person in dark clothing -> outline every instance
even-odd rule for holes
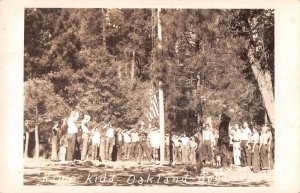
[[[141,164],[141,161],[144,154],[145,154],[148,161],[152,163],[154,161],[151,156],[151,151],[149,146],[147,142],[147,136],[145,132],[141,132],[139,135],[138,148],[138,164]]]
[[[230,162],[229,155],[229,146],[230,142],[229,133],[229,123],[231,119],[230,117],[225,114],[225,112],[224,111],[221,115],[221,120],[219,128],[219,138],[218,145],[220,150],[221,160],[221,164],[223,167],[228,166],[229,162]]]

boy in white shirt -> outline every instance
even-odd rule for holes
[[[189,147],[189,138],[187,136],[185,132],[181,135],[180,139],[181,143],[182,159],[182,163],[187,164],[189,160],[188,161],[189,153],[188,155]]]
[[[204,128],[202,132],[203,142],[203,157],[207,157],[207,159],[205,159],[207,164],[209,164],[212,159],[212,151],[211,146],[212,146],[213,134],[210,127],[208,127],[210,126],[206,124],[205,123]]]
[[[82,146],[81,159],[82,161],[86,159],[88,151],[88,141],[90,132],[88,128],[88,125],[87,125],[91,118],[89,115],[84,115],[84,118],[81,123],[82,135]]]
[[[115,139],[114,137],[115,131],[110,122],[108,125],[104,126],[104,128],[107,128],[106,133],[106,143],[105,145],[106,149],[105,153],[106,159],[108,159],[110,162],[112,159],[112,157],[113,147],[115,143]]]
[[[122,131],[123,138],[124,142],[124,158],[125,160],[129,160],[129,157],[131,145],[131,137],[130,137],[128,129],[126,129]]]
[[[92,132],[92,158],[93,160],[97,160],[98,158],[98,149],[100,145],[101,137],[100,132],[98,127],[96,128],[94,128]]]
[[[138,154],[138,146],[139,138],[139,134],[136,129],[132,129],[130,132],[131,140],[131,145],[130,154],[131,158],[135,159],[136,161]]]
[[[232,128],[234,129],[233,132],[233,139],[232,137],[233,145],[233,150],[234,164],[238,166],[241,165],[240,160],[241,153],[240,152],[240,147],[241,133],[241,129],[240,131],[239,126],[238,124],[234,124],[236,125]]]
[[[243,125],[243,127],[241,131],[241,149],[243,164],[249,166],[251,166],[251,157],[250,148],[248,144],[250,140],[251,134],[251,130],[250,130],[247,122],[244,122]]]
[[[181,157],[180,153],[181,149],[180,145],[181,145],[178,137],[177,134],[174,134],[172,137],[173,154],[173,164],[175,164],[177,162],[181,161]]]
[[[74,155],[76,142],[77,138],[78,128],[76,122],[77,121],[79,117],[79,113],[76,111],[72,111],[70,116],[67,121],[67,127],[68,125],[67,132],[67,138],[68,144],[66,156],[67,161],[73,161],[73,157]]]

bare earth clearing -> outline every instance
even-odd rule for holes
[[[273,182],[273,177],[274,171],[267,172],[263,171],[256,173],[251,172],[248,167],[234,167],[226,168],[204,167],[200,173],[196,171],[196,167],[189,165],[178,165],[172,166],[150,165],[145,162],[139,165],[135,162],[128,161],[106,162],[93,162],[93,165],[85,164],[81,162],[52,162],[49,160],[40,159],[38,160],[28,159],[24,161],[24,185],[61,185],[66,186],[71,185],[88,186],[97,186],[101,185],[108,186],[154,186],[212,186],[216,187],[229,186],[272,186]]]

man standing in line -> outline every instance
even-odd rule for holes
[[[209,125],[205,124],[204,127],[203,134],[202,132],[203,138],[203,142],[204,154],[203,156],[208,158],[205,160],[206,164],[210,164],[210,163],[212,159],[212,154],[211,145],[212,145],[211,143],[213,138],[213,134],[211,129]]]
[[[106,129],[107,129],[106,132],[106,142],[105,146],[106,150],[105,148],[106,160],[107,158],[110,162],[112,159],[112,157],[113,147],[115,143],[114,136],[114,129],[111,124],[111,123],[108,124],[103,127]]]
[[[240,157],[241,153],[240,152],[240,145],[241,133],[241,129],[240,131],[239,126],[240,125],[236,124],[235,125],[233,128],[233,135],[232,139],[233,143],[233,152],[234,164],[238,166],[242,165],[241,164],[240,161]]]
[[[139,134],[136,129],[134,129],[130,132],[131,138],[131,148],[130,152],[131,152],[130,154],[132,159],[136,160],[137,158],[137,153],[135,152],[138,152],[138,146],[139,138]]]
[[[82,148],[81,159],[82,161],[86,160],[87,157],[88,143],[90,132],[87,126],[87,125],[91,118],[89,115],[84,115],[84,119],[83,119],[81,124],[82,134]]]
[[[188,162],[189,160],[188,161],[189,155],[188,157],[189,153],[188,155],[189,147],[189,136],[188,138],[185,132],[180,136],[181,145],[182,157],[182,163],[184,164],[188,164]]]
[[[131,145],[131,137],[130,137],[128,129],[126,129],[122,131],[121,134],[123,135],[124,145],[124,160],[129,160],[129,157]]]
[[[243,126],[241,133],[241,147],[242,159],[243,165],[247,166],[251,166],[251,155],[249,145],[249,143],[251,135],[251,130],[250,130],[247,122],[245,122],[244,121]]]
[[[115,144],[116,154],[115,156],[117,161],[123,160],[121,159],[123,158],[122,155],[123,151],[122,153],[123,139],[123,137],[121,133],[121,128],[117,128],[115,134]]]
[[[270,168],[269,162],[269,158],[268,154],[270,153],[271,149],[272,136],[270,131],[269,131],[270,129],[266,123],[262,128],[262,132],[260,138],[260,146],[259,151],[260,149],[260,154],[262,165],[262,170],[269,170]]]
[[[78,128],[76,124],[76,120],[77,121],[79,117],[79,113],[76,111],[72,111],[69,118],[68,117],[67,124],[68,128],[67,129],[67,138],[68,144],[67,149],[67,153],[66,158],[67,156],[67,161],[72,161],[74,155],[76,142],[77,138]]]
[[[197,162],[197,167],[199,171],[202,167],[202,150],[203,140],[202,131],[201,127],[198,127],[197,129],[197,133],[193,136],[196,138],[197,146],[196,158]]]

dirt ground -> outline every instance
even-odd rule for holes
[[[206,166],[202,168],[201,172],[196,172],[196,166],[188,165],[160,165],[150,164],[145,162],[139,165],[135,162],[130,161],[102,162],[51,162],[50,160],[42,159],[37,160],[31,159],[26,159],[24,162],[24,185],[49,185],[72,186],[76,185],[85,186],[166,186],[212,186],[216,187],[237,186],[260,186],[258,187],[272,186],[273,182],[274,171],[272,170],[268,172],[264,171],[257,173],[253,173],[249,167],[241,167],[233,166],[226,168],[208,167]]]

